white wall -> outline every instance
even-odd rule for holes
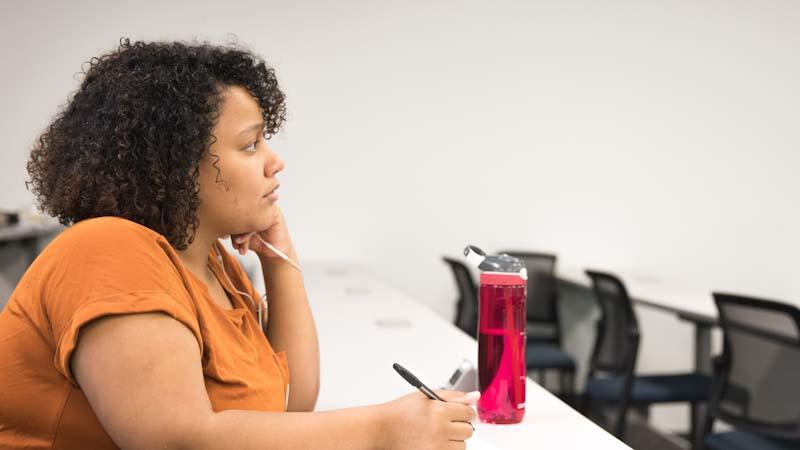
[[[5,2],[0,6],[1,118],[4,163],[0,167],[0,207],[19,207],[32,201],[24,187],[26,158],[31,142],[75,86],[82,61],[114,47],[121,35],[137,39],[201,37],[223,42],[230,32],[272,61],[288,94],[290,122],[273,144],[287,159],[281,200],[303,259],[354,258],[373,266],[375,273],[445,315],[451,314],[456,289],[439,256],[458,253],[468,241],[490,250],[503,246],[556,251],[564,264],[625,267],[683,282],[780,298],[800,299],[800,284],[796,279],[800,214],[797,209],[800,127],[796,125],[800,100],[800,4],[794,1],[641,1],[305,2],[235,1],[202,7],[163,1],[112,2],[93,0],[74,7],[58,2]],[[689,338],[689,328],[661,319],[646,330],[644,351],[666,357],[646,359],[645,369],[688,364],[690,352],[663,345],[664,334],[677,333]]]

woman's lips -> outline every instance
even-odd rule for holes
[[[277,201],[279,197],[279,196],[277,192],[277,186],[274,190],[264,196],[264,198],[265,198],[273,202]]]

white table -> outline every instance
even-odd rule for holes
[[[398,361],[431,387],[441,387],[458,365],[465,359],[475,364],[477,357],[477,342],[425,306],[377,281],[365,270],[354,265],[338,263],[305,263],[304,273],[310,301],[318,327],[321,358],[321,386],[317,409],[326,410],[386,402],[413,391],[412,387],[394,372],[391,365]],[[526,414],[522,423],[514,425],[477,424],[474,442],[468,441],[468,448],[476,448],[478,440],[503,449],[625,449],[629,447],[584,417],[528,378],[526,390]]]

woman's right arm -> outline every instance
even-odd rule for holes
[[[464,441],[473,434],[470,425],[464,422],[475,418],[471,407],[455,402],[434,402],[417,393],[379,405],[317,413],[270,413],[234,410],[214,412],[205,389],[198,344],[191,331],[175,319],[161,313],[149,313],[104,317],[83,327],[71,363],[72,372],[104,428],[117,445],[124,449],[276,449],[389,449],[416,450],[465,449]]]

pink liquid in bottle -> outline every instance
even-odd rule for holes
[[[501,424],[519,423],[523,419],[525,406],[525,383],[526,379],[525,348],[525,306],[526,292],[525,281],[516,274],[483,273],[481,277],[479,308],[479,341],[478,370],[481,395],[477,405],[478,415],[481,421],[490,423]]]

